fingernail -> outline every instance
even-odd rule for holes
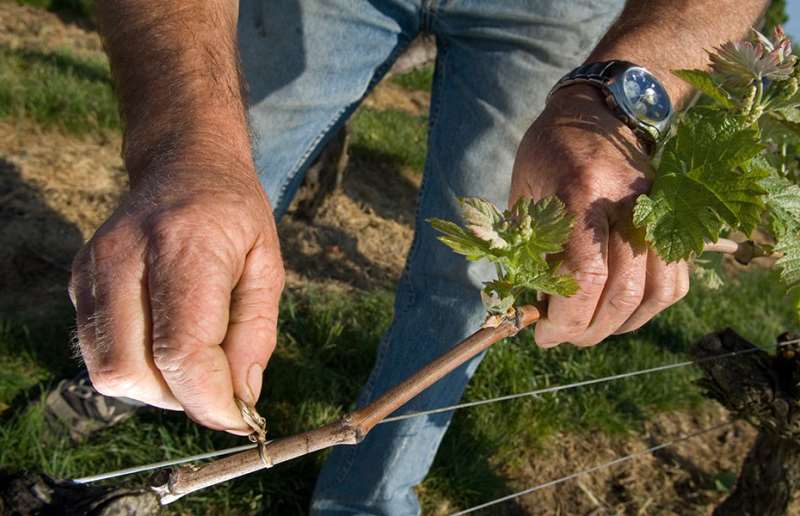
[[[250,400],[244,400],[251,404],[255,404],[261,391],[263,376],[263,369],[260,364],[254,363],[249,368],[247,376],[247,385],[249,392]]]
[[[239,436],[248,436],[252,431],[248,426],[246,430],[238,429],[233,429],[231,428],[225,429],[225,432],[231,433],[231,434]]]

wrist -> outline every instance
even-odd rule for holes
[[[245,125],[217,119],[204,121],[194,120],[190,123],[177,124],[173,123],[155,123],[138,128],[129,126],[126,130],[123,146],[123,156],[132,189],[154,176],[160,176],[167,173],[172,177],[177,178],[187,176],[197,177],[208,171],[216,175],[244,178],[255,178],[255,168],[253,163],[249,138]]]
[[[561,124],[571,123],[579,125],[602,135],[619,137],[627,144],[633,145],[642,152],[648,153],[648,148],[628,125],[617,117],[608,103],[602,91],[596,86],[578,83],[571,85],[565,86],[553,92],[549,98],[545,110],[546,114]]]

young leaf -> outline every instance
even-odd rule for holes
[[[498,231],[503,220],[502,215],[493,204],[485,200],[474,197],[460,199],[462,209],[462,213],[466,223],[467,229],[474,235],[480,239],[488,243],[489,247],[496,249],[503,249],[509,245],[500,235]]]
[[[758,130],[743,124],[740,118],[718,111],[703,109],[683,118],[675,135],[665,146],[651,193],[639,197],[634,212],[634,225],[646,228],[646,238],[655,248],[661,257],[670,262],[686,259],[701,252],[705,241],[717,241],[724,222],[749,234],[760,220],[764,207],[763,201],[764,189],[759,183],[769,173],[760,168],[751,166],[751,161],[763,150]]]
[[[718,290],[724,283],[722,278],[723,260],[724,254],[716,252],[706,252],[693,261],[694,267],[692,271],[693,275],[693,280],[711,290]]]
[[[706,240],[717,241],[722,225],[718,212],[726,209],[720,200],[701,183],[684,174],[673,173],[659,176],[651,195],[641,195],[637,200],[633,216],[635,227],[646,227],[646,240],[654,246],[659,255],[668,262],[674,262],[701,253]]]
[[[704,185],[716,196],[726,209],[719,212],[724,221],[732,227],[736,228],[749,235],[760,221],[764,207],[763,196],[766,192],[759,182],[765,178],[769,172],[759,167],[752,167],[749,163],[744,166],[727,171],[713,166],[704,166],[692,171],[688,175]]]
[[[784,128],[796,136],[800,136],[800,123],[780,117],[770,116],[770,119],[776,122]]]
[[[785,285],[790,289],[794,289],[800,286],[800,235],[796,232],[786,233],[783,239],[779,241],[774,250],[784,255],[775,263],[780,272],[780,276]]]
[[[500,315],[506,315],[508,311],[513,305],[515,300],[512,294],[501,298],[499,294],[494,290],[491,290],[488,294],[485,288],[481,293],[481,301],[488,313]]]
[[[766,203],[770,226],[775,237],[781,239],[788,232],[800,230],[800,187],[785,178],[777,176],[777,172],[763,180],[761,184],[767,192]]]
[[[471,260],[477,260],[487,255],[490,251],[488,243],[470,234],[454,223],[449,221],[434,218],[428,220],[432,227],[444,234],[437,238],[457,253],[464,255]]]
[[[560,266],[560,262],[556,262],[549,265],[547,269],[534,274],[523,275],[526,279],[520,285],[529,290],[568,297],[573,295],[578,292],[579,288],[576,280],[571,276],[567,274],[559,274],[558,270]]]
[[[673,70],[672,73],[686,82],[715,101],[723,107],[729,109],[733,107],[733,103],[730,94],[714,81],[713,77],[707,72],[700,70],[683,69],[679,70]]]
[[[675,136],[666,143],[657,171],[665,173],[674,172],[687,172],[702,166],[710,165],[722,172],[727,172],[747,162],[761,152],[764,147],[759,140],[759,131],[755,128],[746,126],[740,117],[709,109],[696,108],[681,118]]]
[[[509,307],[521,299],[533,299],[536,291],[567,296],[575,293],[578,289],[577,282],[568,275],[558,273],[558,264],[548,263],[547,255],[562,252],[571,230],[574,217],[566,211],[564,204],[555,197],[549,197],[536,202],[528,198],[520,198],[511,209],[501,213],[489,202],[476,198],[460,199],[467,230],[454,223],[438,219],[429,220],[434,229],[444,234],[437,238],[455,251],[472,259],[486,259],[496,264],[499,279],[485,283],[481,298],[490,314],[504,315]]]
[[[569,238],[574,222],[574,216],[566,211],[564,203],[554,195],[535,203],[530,203],[528,210],[531,218],[531,225],[532,235],[528,242],[527,248],[530,254],[543,254],[560,252]]]

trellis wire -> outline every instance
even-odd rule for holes
[[[614,381],[622,379],[680,368],[712,360],[724,359],[759,351],[760,348],[755,347],[751,349],[720,354],[699,359],[668,364],[640,370],[566,384],[546,387],[529,391],[469,402],[461,403],[435,409],[404,414],[386,418],[378,424],[390,423],[412,418],[454,411],[459,409],[473,407],[492,403],[562,391]],[[79,478],[72,480],[77,483],[87,483],[134,474],[186,463],[218,457],[254,448],[254,443],[242,446],[234,447],[176,459],[167,460]],[[777,347],[800,343],[800,338],[777,343]]]
[[[650,454],[665,448],[720,429],[732,425],[733,421],[729,421],[677,438],[625,456],[617,458],[611,461],[581,470],[560,478],[543,483],[509,495],[504,496],[464,510],[451,514],[451,516],[457,516],[466,514],[526,495],[542,489],[556,485],[576,478],[583,475],[591,473]]]

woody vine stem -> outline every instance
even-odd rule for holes
[[[796,160],[787,158],[800,152],[800,95],[798,85],[799,71],[790,41],[779,27],[771,39],[755,31],[747,40],[726,43],[710,54],[712,71],[680,70],[673,72],[705,95],[700,103],[678,118],[669,137],[659,148],[653,163],[656,177],[652,190],[638,199],[633,214],[633,225],[641,229],[648,244],[667,262],[694,261],[695,279],[713,287],[722,281],[716,272],[721,262],[713,257],[728,253],[744,264],[759,256],[775,255],[782,282],[799,300],[800,270],[800,171]],[[469,260],[487,260],[496,266],[497,278],[485,284],[481,295],[489,316],[481,329],[377,399],[336,422],[196,467],[182,467],[161,473],[152,483],[164,505],[195,491],[334,445],[359,443],[374,426],[439,379],[499,341],[536,322],[541,316],[540,294],[569,296],[577,292],[577,282],[552,259],[569,239],[574,218],[557,197],[538,200],[521,199],[510,209],[502,212],[485,200],[474,198],[461,199],[464,226],[445,220],[428,221],[442,234],[439,240]],[[750,236],[757,228],[763,242],[734,242],[723,237],[734,231]]]
[[[354,445],[360,443],[373,427],[424,390],[458,367],[496,343],[515,334],[538,321],[542,313],[538,307],[531,304],[513,308],[513,312],[504,316],[498,323],[490,316],[482,328],[393,388],[371,403],[343,417],[337,421],[316,429],[266,443],[263,448],[245,451],[215,461],[199,467],[185,466],[162,472],[153,478],[152,487],[159,496],[162,504],[166,505],[190,493],[317,451],[338,445]],[[717,243],[707,245],[707,251],[731,254],[745,265],[761,251],[750,241],[739,243],[721,238]]]

